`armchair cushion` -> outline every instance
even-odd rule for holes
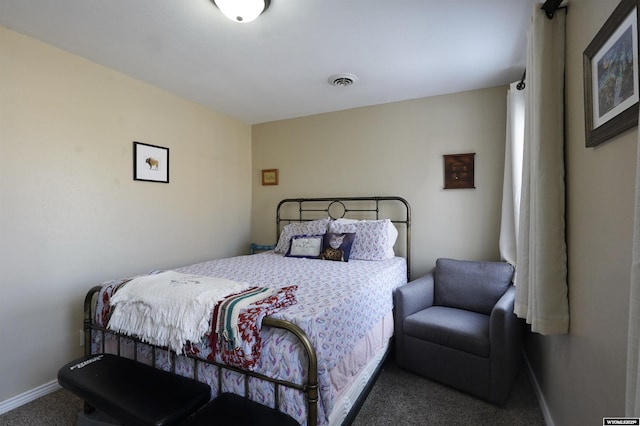
[[[434,305],[450,307],[489,315],[493,307],[511,284],[514,271],[513,265],[502,262],[489,262],[469,261],[439,258],[436,262],[435,274]]]
[[[490,316],[470,311],[439,306],[433,306],[409,316],[404,320],[404,331],[406,335],[448,347],[477,355],[483,357],[489,357],[490,351],[489,330]]]

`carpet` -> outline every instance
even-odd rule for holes
[[[537,399],[525,370],[521,369],[507,402],[504,407],[499,407],[464,393],[401,369],[392,360],[388,358],[377,381],[352,425],[357,426],[385,426],[389,425],[400,426],[450,425],[499,426],[544,426],[545,422]]]

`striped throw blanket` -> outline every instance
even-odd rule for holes
[[[245,308],[249,305],[271,296],[277,291],[275,289],[255,287],[236,295],[229,296],[219,303],[214,320],[216,325],[215,332],[223,337],[227,348],[232,349],[241,347],[238,319],[241,310]]]
[[[210,337],[212,352],[210,356],[213,360],[247,370],[254,370],[260,355],[261,344],[260,331],[263,318],[291,305],[296,303],[295,293],[298,286],[290,286],[277,289],[254,287],[227,297],[214,308]]]

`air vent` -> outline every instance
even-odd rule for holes
[[[358,81],[358,77],[353,74],[347,73],[342,74],[336,74],[331,76],[328,80],[331,85],[341,87],[346,87],[351,85]]]

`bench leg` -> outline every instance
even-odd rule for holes
[[[89,414],[82,412],[78,413],[76,426],[122,426],[122,423],[115,420],[103,413],[97,410],[96,409],[93,413]]]

